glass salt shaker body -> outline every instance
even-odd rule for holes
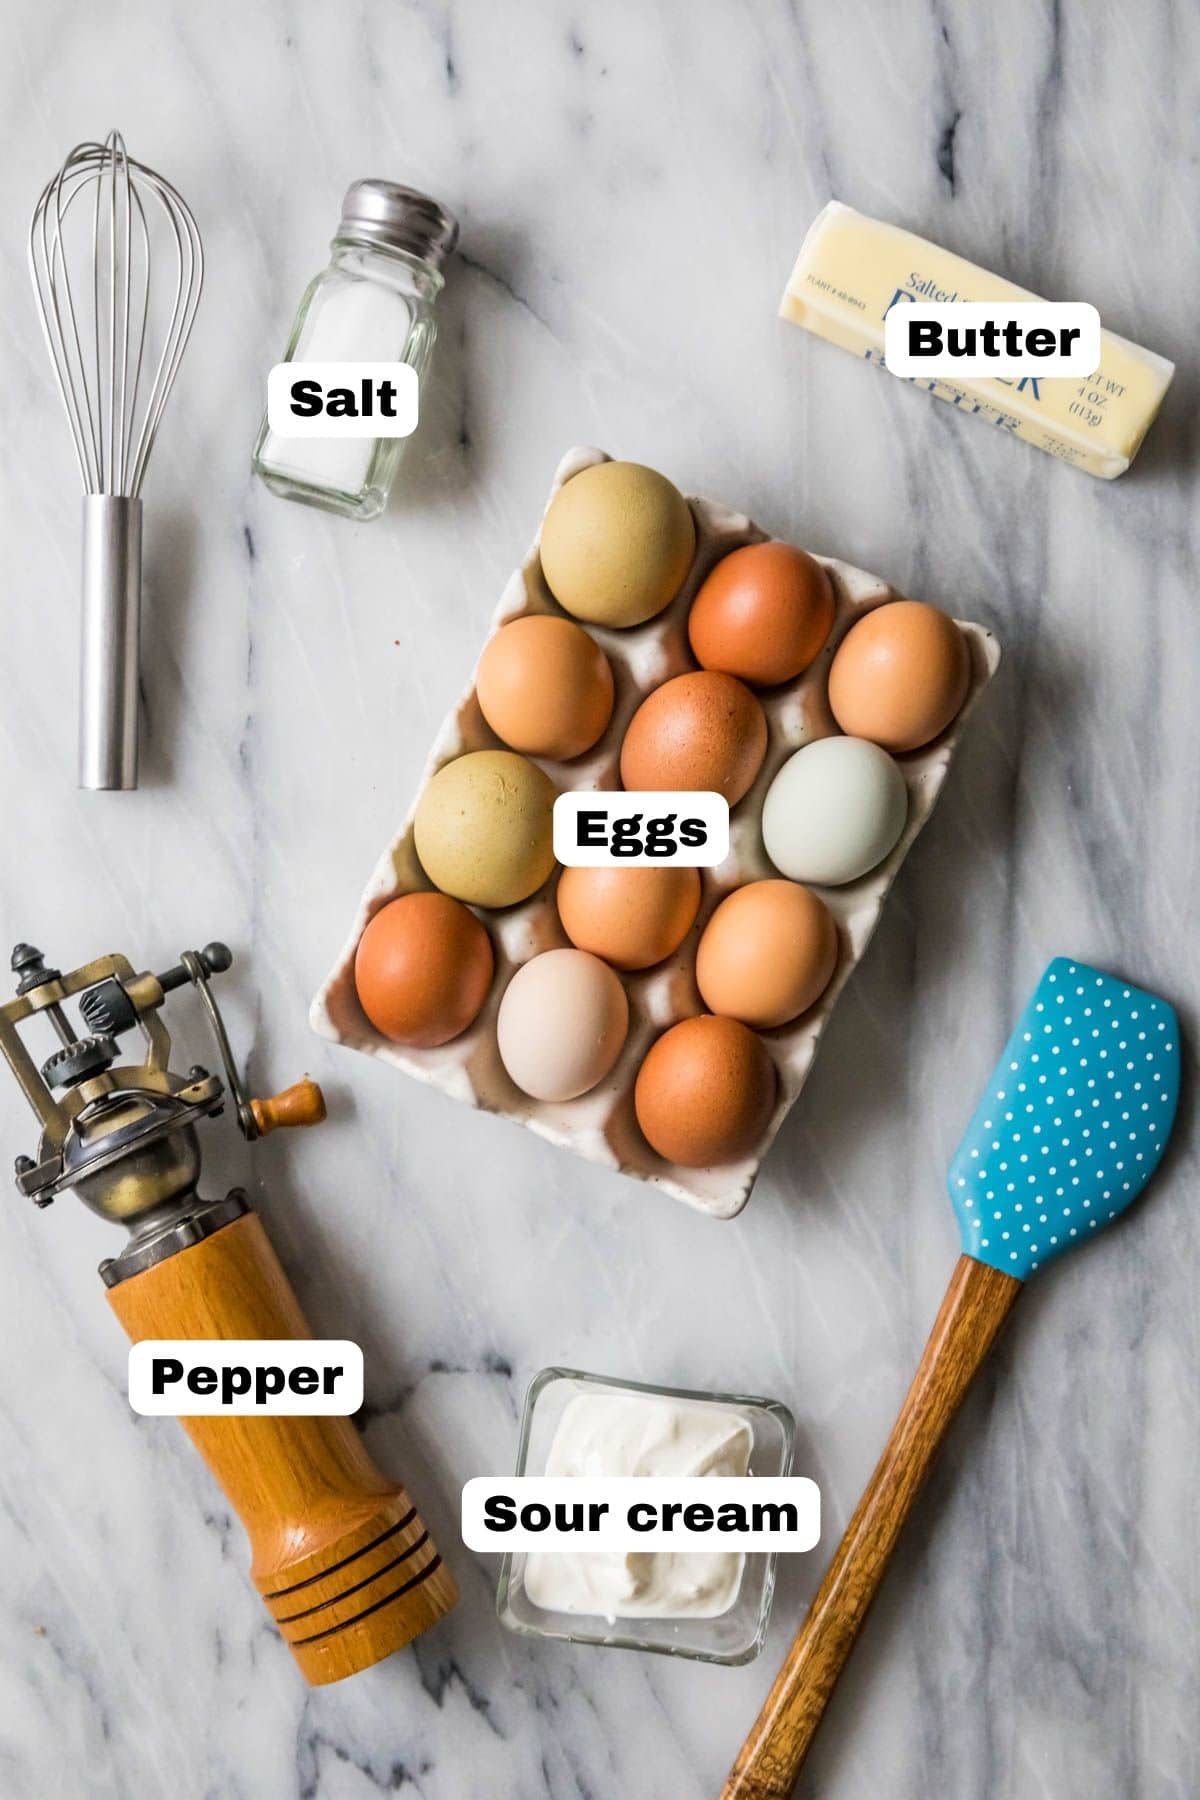
[[[388,361],[409,363],[423,376],[436,338],[435,304],[444,284],[443,268],[458,236],[457,222],[442,205],[415,190],[377,179],[357,182],[347,192],[328,266],[315,277],[301,299],[283,361]],[[271,431],[265,415],[254,450],[253,469],[274,493],[361,520],[376,517],[385,506],[406,441],[401,438],[284,438]]]

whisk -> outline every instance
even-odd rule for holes
[[[121,134],[113,130],[104,141],[78,144],[47,185],[34,210],[29,239],[30,271],[53,370],[70,426],[84,489],[79,748],[79,785],[86,789],[131,789],[137,786],[138,666],[141,589],[141,489],[164,409],[191,331],[202,287],[204,250],[192,211],[168,181],[128,155]],[[152,272],[156,254],[167,265],[156,302]]]

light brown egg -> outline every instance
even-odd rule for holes
[[[681,493],[662,474],[637,463],[614,461],[587,467],[566,482],[551,503],[543,523],[540,544],[541,565],[548,587],[563,609],[582,620],[616,628],[634,627],[657,615],[669,604],[685,581],[695,550],[695,527],[690,508]]]
[[[676,1024],[653,1044],[640,1068],[635,1087],[635,1115],[648,1144],[666,1160],[687,1167],[709,1167],[745,1158],[756,1149],[767,1127],[775,1100],[777,1076],[766,1048],[753,1031],[734,1019],[705,1014]]]
[[[428,1049],[446,1043],[467,1029],[481,1010],[493,979],[494,959],[489,935],[477,917],[463,904],[438,892],[420,892],[401,896],[381,908],[367,924],[356,950],[354,976],[359,1000],[369,1020],[382,1035],[399,1044]]]
[[[622,783],[627,790],[710,790],[723,794],[732,808],[749,790],[761,766],[767,746],[767,726],[761,704],[743,683],[724,673],[704,671],[675,677],[652,692],[642,703],[629,724],[622,748],[620,766]]]
[[[646,969],[670,956],[684,940],[695,919],[700,904],[701,886],[698,869],[690,868],[564,868],[556,895],[562,925],[572,943],[623,970]]]
[[[613,709],[614,687],[612,669],[602,649],[581,626],[553,615],[526,615],[503,626],[486,645],[476,676],[476,696],[489,727],[510,747],[525,754],[567,761],[581,755],[598,741],[608,724]]]
[[[971,667],[967,642],[953,620],[933,606],[917,601],[895,601],[869,612],[848,632],[834,656],[829,675],[829,703],[838,724],[847,735],[869,739],[892,753],[911,751],[929,743],[949,725],[965,701]]]
[[[791,881],[769,879],[751,883],[730,894],[716,909],[702,934],[697,952],[696,975],[701,997],[713,1013],[728,1016],[760,1029],[773,1028],[798,1017],[817,1001],[832,977],[838,954],[837,928],[827,906],[807,888]]]
[[[692,650],[703,668],[726,672],[754,685],[772,686],[792,680],[811,664],[826,642],[834,619],[835,601],[832,583],[825,567],[803,550],[777,541],[741,547],[719,561],[701,586],[690,611],[688,627]]]

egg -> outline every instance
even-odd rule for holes
[[[510,751],[480,751],[466,754],[443,766],[428,783],[418,803],[413,825],[416,851],[427,877],[442,891],[471,904],[504,908],[528,897],[548,878],[554,865],[552,815],[556,791],[548,776],[524,757]]]
[[[458,1036],[472,1024],[483,1006],[493,978],[494,958],[490,938],[478,918],[457,900],[437,892],[417,892],[394,899],[373,915],[359,939],[354,965],[355,986],[364,1012],[377,1031],[395,1043],[422,1048],[436,1047]]]
[[[612,713],[614,694],[613,671],[602,649],[581,626],[553,615],[526,615],[503,626],[486,645],[476,675],[476,695],[486,722],[505,744],[526,754],[566,761],[590,750],[604,733]]]
[[[557,904],[563,927],[573,944],[624,970],[640,970],[661,962],[680,946],[697,916],[701,894],[699,871],[693,868],[627,868],[622,867],[564,868],[558,885]]]
[[[648,695],[631,719],[621,750],[620,774],[626,790],[710,790],[723,794],[732,808],[748,791],[760,769],[767,747],[767,725],[761,704],[743,683],[724,673],[703,671],[674,677]]]
[[[601,1082],[614,1066],[624,1043],[628,1027],[628,1002],[619,978],[602,960],[579,949],[555,949],[536,956],[516,970],[502,998],[497,1019],[497,1041],[501,1059],[512,1081],[526,1094],[543,1101],[562,1102],[581,1096]]]
[[[762,816],[763,841],[770,860],[781,873],[798,882],[839,885],[853,881],[877,866],[892,851],[906,825],[908,806],[907,784],[894,760],[876,744],[858,738],[835,736],[811,742],[792,755],[778,772],[767,793]]]
[[[751,883],[728,895],[715,910],[699,941],[696,966],[697,985],[709,1010],[761,1029],[784,1025],[809,1009],[821,996],[833,975],[838,953],[837,929],[828,907],[808,889],[791,881],[767,879]]]
[[[833,659],[829,676],[829,701],[835,719],[845,733],[872,741],[895,754],[915,750],[935,739],[950,723],[963,705],[969,681],[970,663],[967,641],[953,620],[933,606],[917,601],[894,601],[869,612],[846,634]]]
[[[552,501],[543,522],[540,544],[541,565],[549,590],[562,607],[578,619],[614,628],[635,627],[660,613],[676,595],[687,576],[695,550],[695,527],[689,505],[674,485],[656,471],[632,462],[604,462],[584,469],[565,483]]]
[[[726,672],[754,685],[772,686],[792,680],[812,663],[826,642],[833,623],[835,606],[833,585],[825,568],[803,550],[775,540],[736,549],[717,563],[700,588],[689,614],[688,631],[693,652],[703,668]]]
[[[646,1141],[667,1161],[693,1168],[711,1167],[750,1156],[758,1146],[769,1124],[776,1093],[776,1073],[766,1048],[753,1031],[735,1019],[706,1014],[676,1023],[653,1044],[639,1070],[635,1087],[635,1114]]]

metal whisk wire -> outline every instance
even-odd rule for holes
[[[89,142],[76,146],[42,193],[34,212],[29,239],[29,264],[48,352],[71,430],[85,492],[138,496],[163,412],[196,316],[203,280],[203,248],[193,213],[172,185],[153,170],[129,157],[121,134],[113,130],[103,143]],[[143,392],[148,331],[151,325],[152,237],[147,201],[160,210],[174,254],[174,291],[153,376]],[[69,213],[92,188],[90,319],[80,317],[83,295],[78,295],[78,259],[68,244]],[[90,356],[83,346],[90,325]]]
[[[140,608],[141,491],[163,414],[196,317],[205,265],[200,234],[191,210],[169,181],[128,155],[122,135],[113,130],[104,141],[79,143],[41,193],[31,221],[28,251],[30,273],[54,377],[68,420],[85,493],[79,782],[87,788],[131,788],[137,783],[138,644]],[[164,307],[154,301],[156,284],[167,299]],[[168,264],[166,281],[155,262]]]

